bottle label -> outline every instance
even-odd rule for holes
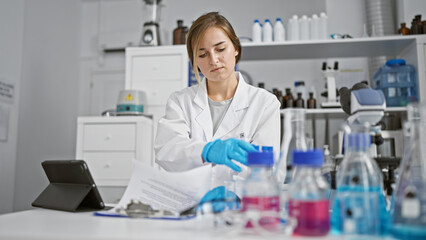
[[[416,198],[406,198],[402,201],[401,212],[402,217],[407,218],[413,218],[415,219],[419,217],[420,215],[421,210],[420,207],[420,201]]]
[[[289,215],[297,220],[297,226],[294,231],[294,235],[313,236],[319,236],[326,235],[330,228],[329,204],[328,200],[305,201],[297,200],[289,200]]]

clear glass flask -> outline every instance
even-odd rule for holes
[[[292,154],[293,150],[302,150],[306,151],[308,149],[307,144],[307,140],[305,136],[305,120],[306,110],[304,109],[289,108],[284,110],[284,118],[282,127],[284,130],[283,138],[281,142],[281,149],[279,159],[276,163],[274,173],[276,177],[279,184],[287,184],[291,182],[292,176]]]
[[[425,157],[426,141],[426,119],[425,121],[426,106],[419,104],[410,104],[407,108],[407,113],[408,121],[404,126],[405,150],[400,167],[400,173],[394,193],[391,206],[392,222],[390,231],[393,236],[399,239],[426,239],[426,161]]]
[[[382,173],[377,164],[368,154],[369,148],[371,144],[370,130],[369,126],[365,125],[354,124],[345,128],[345,155],[337,174],[336,193],[331,216],[331,229],[333,234],[356,235],[382,235],[385,231],[388,219],[388,214],[386,210],[386,202],[383,189],[383,180]]]

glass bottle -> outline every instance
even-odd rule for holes
[[[384,194],[382,173],[375,161],[372,160],[368,154],[371,143],[371,139],[369,134],[370,130],[368,125],[354,124],[345,128],[345,155],[337,173],[336,193],[331,214],[332,233],[336,234],[355,235],[382,235],[385,231],[389,217],[386,210],[386,202]]]
[[[320,184],[319,178],[324,178],[316,173],[323,163],[323,150],[296,151],[293,152],[293,165],[298,167],[298,168],[293,181],[290,185],[289,192],[289,214],[290,218],[296,219],[297,225],[292,235],[299,236],[323,236],[328,234],[330,228],[329,209],[329,203],[327,193],[327,188]]]
[[[260,227],[268,229],[278,228],[281,223],[279,216],[280,208],[280,202],[279,197],[280,193],[280,189],[273,175],[273,168],[274,160],[272,151],[263,151],[259,152],[248,152],[248,165],[251,171],[244,185],[243,190],[242,210],[245,214],[247,219],[245,226],[247,228]]]
[[[316,107],[316,100],[313,96],[314,94],[315,93],[311,92],[309,94],[309,99],[307,101],[307,108],[310,109],[315,109]]]
[[[285,90],[286,94],[283,98],[283,108],[292,108],[294,103],[294,99],[290,88],[286,88]]]
[[[294,107],[297,108],[302,108],[306,107],[304,105],[304,101],[302,97],[302,93],[300,92],[297,93],[297,98],[294,104]]]
[[[426,111],[426,106],[419,104],[409,104],[407,108],[407,113],[408,121],[404,126],[404,135],[406,139],[404,153],[400,167],[401,172],[399,176],[392,200],[391,209],[392,219],[391,234],[398,239],[426,239],[426,163],[424,157],[425,152],[421,150],[426,149],[426,123],[424,119]]]
[[[284,129],[284,133],[281,143],[281,148],[279,160],[277,162],[275,168],[275,175],[279,184],[287,184],[291,182],[292,176],[292,154],[293,150],[307,150],[307,141],[305,135],[305,115],[306,110],[298,108],[289,108],[282,111],[284,111],[283,115],[284,117],[282,129]]]
[[[401,23],[401,27],[398,31],[398,34],[403,35],[410,35],[410,29],[406,27],[406,23],[404,22],[405,23]]]
[[[173,34],[173,45],[185,44],[186,40],[185,37],[186,31],[185,33],[185,28],[183,25],[183,20],[177,20],[177,28],[174,29]]]

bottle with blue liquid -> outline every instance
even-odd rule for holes
[[[424,158],[426,146],[426,119],[425,121],[426,106],[419,104],[410,104],[407,108],[407,113],[408,121],[404,126],[405,141],[405,149],[400,168],[401,172],[394,193],[391,206],[392,222],[390,233],[398,239],[408,239],[413,240],[422,239],[426,239],[426,163]]]
[[[331,218],[331,231],[333,234],[356,235],[366,235],[379,236],[385,233],[386,228],[389,217],[386,208],[386,202],[383,189],[383,184],[382,173],[375,161],[370,157],[368,153],[371,142],[371,138],[369,134],[369,127],[364,125],[354,125],[345,128],[345,155],[337,174],[336,193],[332,209]]]

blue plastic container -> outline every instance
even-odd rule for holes
[[[409,103],[418,101],[418,81],[416,75],[415,69],[412,65],[407,65],[404,59],[393,59],[386,62],[385,66],[383,66],[375,73],[373,77],[374,81],[374,88],[377,89],[382,90],[386,99],[386,103],[388,107],[392,107],[405,106]]]

